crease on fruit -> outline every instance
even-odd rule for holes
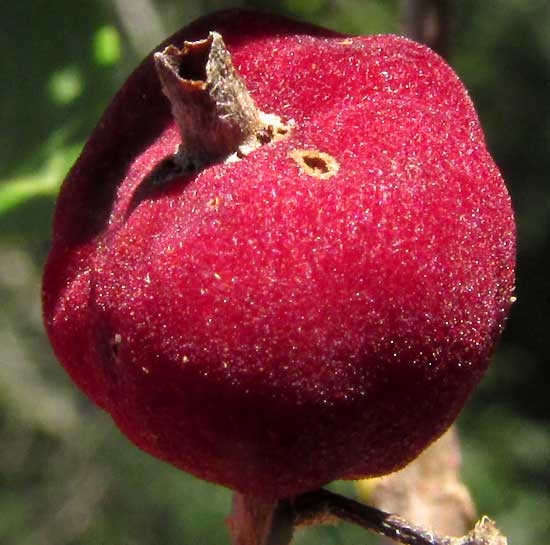
[[[321,179],[328,179],[335,175],[339,169],[339,164],[335,158],[327,153],[316,150],[302,149],[297,149],[289,152],[289,156],[294,160],[305,174]]]
[[[112,340],[111,341],[111,348],[112,354],[115,359],[118,357],[121,343],[122,343],[122,337],[119,333],[115,334]]]

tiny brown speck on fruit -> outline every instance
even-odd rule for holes
[[[262,126],[256,134],[256,138],[259,143],[263,145],[273,142],[277,142],[285,138],[289,135],[293,125],[292,119],[287,125],[283,123],[278,116],[260,113],[260,118],[262,122]]]
[[[335,158],[326,153],[315,150],[294,150],[289,153],[289,155],[300,167],[305,173],[311,176],[322,179],[326,179],[331,177],[337,173],[339,169],[339,165]]]
[[[207,207],[212,210],[217,211],[218,211],[221,203],[221,197],[217,196],[216,196],[212,198],[207,202]]]

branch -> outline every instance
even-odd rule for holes
[[[447,432],[424,451],[411,463],[401,470],[379,478],[361,480],[357,482],[358,499],[381,510],[398,515],[405,519],[414,521],[417,526],[429,528],[442,535],[460,536],[466,534],[473,526],[477,518],[477,513],[468,489],[461,479],[461,455],[457,432],[453,425]],[[380,544],[391,545],[394,541],[384,538]]]
[[[228,522],[232,533],[233,545],[289,545],[292,540],[292,531],[294,527],[326,523],[341,520],[353,523],[404,545],[507,545],[507,540],[498,530],[492,520],[487,517],[482,517],[473,530],[463,537],[450,537],[438,535],[429,530],[413,525],[400,517],[360,503],[354,500],[324,489],[302,494],[290,499],[286,499],[271,503],[263,503],[256,499],[235,495],[233,512]]]
[[[444,58],[448,58],[451,18],[449,0],[405,0],[403,9],[404,13],[404,30],[406,35],[415,41],[426,44]]]
[[[431,531],[414,525],[400,517],[360,503],[354,500],[324,489],[302,494],[296,497],[293,504],[295,512],[295,525],[307,525],[333,518],[353,523],[405,545],[506,545],[506,541],[489,518],[483,517],[468,535],[456,538],[436,535]]]

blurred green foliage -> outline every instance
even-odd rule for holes
[[[230,494],[224,489],[192,478],[138,451],[121,436],[106,416],[82,398],[56,363],[43,332],[40,313],[40,273],[47,251],[54,201],[59,185],[114,92],[143,55],[162,38],[199,15],[223,7],[242,5],[277,11],[348,33],[400,32],[398,0],[301,0],[230,2],[219,0],[127,0],[82,2],[25,0],[3,4],[1,21],[2,83],[0,90],[0,301],[0,542],[9,545],[100,545],[221,544],[229,541],[222,521],[229,511]],[[547,0],[480,2],[466,0],[454,2],[451,62],[470,90],[486,131],[488,143],[509,185],[517,211],[519,243],[518,300],[494,365],[459,420],[464,450],[464,472],[480,510],[494,516],[512,543],[531,545],[550,543],[550,454],[547,347],[550,210],[550,15]],[[374,543],[362,530],[344,525],[302,531],[295,542],[302,545]],[[351,494],[350,484],[337,484]]]

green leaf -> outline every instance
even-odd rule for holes
[[[53,72],[48,82],[48,90],[51,100],[55,103],[61,105],[65,105],[69,104],[78,98],[82,94],[83,86],[83,80],[81,72],[77,67],[69,66]]]
[[[97,65],[103,66],[107,66],[115,64],[120,60],[121,54],[121,39],[118,30],[112,25],[104,25],[99,28],[94,35],[92,48],[94,60]]]
[[[75,162],[82,146],[78,145],[58,150],[52,153],[42,167],[32,173],[0,181],[0,217],[4,214],[32,198],[40,196],[52,196],[56,195],[62,181],[71,165]]]

